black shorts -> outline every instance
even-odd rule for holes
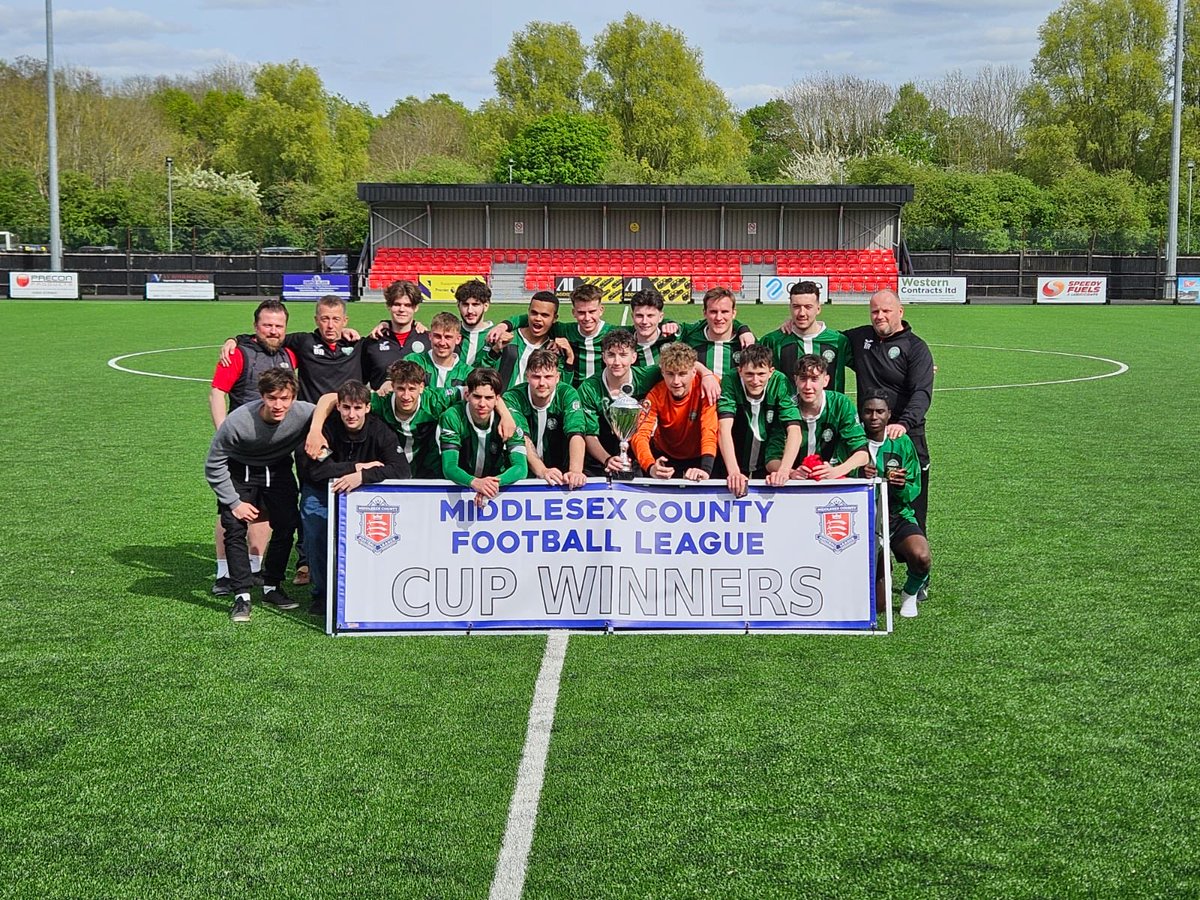
[[[905,539],[914,535],[924,536],[924,531],[917,524],[898,516],[891,516],[889,524],[889,537],[891,549],[895,554],[899,544]]]

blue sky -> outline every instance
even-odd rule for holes
[[[383,2],[379,0],[201,0],[102,2],[59,0],[54,4],[57,64],[86,67],[111,80],[134,75],[190,74],[226,60],[256,64],[299,59],[317,68],[328,89],[382,113],[403,96],[445,92],[473,107],[494,93],[490,68],[506,48],[512,34],[533,20],[570,21],[589,42],[605,25],[631,11],[682,30],[690,45],[703,51],[706,73],[742,109],[769,100],[775,91],[808,74],[850,72],[892,83],[937,78],[955,67],[970,73],[986,64],[1027,66],[1037,48],[1037,28],[1060,3],[1050,0],[869,2],[743,2],[739,0],[664,0],[620,6],[564,0],[529,0],[520,4],[454,0],[437,3]],[[0,34],[4,35],[2,58],[45,55],[45,4],[0,3]]]

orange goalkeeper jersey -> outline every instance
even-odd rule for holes
[[[700,389],[700,378],[693,379],[689,392],[683,399],[677,400],[672,397],[665,382],[659,382],[646,395],[651,407],[629,444],[643,470],[649,471],[656,458],[650,446],[651,438],[660,454],[676,460],[692,459],[704,456],[716,456],[718,442],[718,427],[717,406],[706,403]]]

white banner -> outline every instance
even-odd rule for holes
[[[808,275],[776,275],[774,276],[760,276],[759,283],[759,300],[763,303],[778,303],[785,304],[789,303],[789,296],[788,289],[794,283],[801,281],[812,281],[820,285],[822,302],[828,301],[828,276]]]
[[[967,279],[963,277],[937,276],[900,276],[898,280],[898,295],[902,304],[927,302],[954,303],[966,304],[967,300]]]
[[[216,300],[215,286],[212,275],[205,273],[172,273],[170,274],[152,274],[145,285],[145,300]]]
[[[876,486],[868,481],[811,482],[775,489],[753,485],[745,498],[736,499],[720,484],[607,483],[596,479],[573,493],[530,481],[511,486],[481,510],[473,504],[473,492],[442,482],[393,482],[333,496],[330,535],[331,606],[329,632],[593,629],[780,631],[885,631],[874,613]]]
[[[16,299],[32,298],[43,299],[79,299],[79,277],[77,272],[18,272],[14,271],[9,273],[9,297]]]
[[[1038,277],[1036,303],[1041,304],[1104,304],[1106,300],[1107,277],[1097,277],[1050,276],[1052,277]]]

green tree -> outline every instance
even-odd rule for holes
[[[860,157],[847,161],[846,167],[847,183],[864,185],[879,184],[915,184],[922,179],[925,170],[911,159],[893,152]]]
[[[1093,249],[1101,237],[1105,238],[1105,244],[1119,248],[1123,246],[1133,247],[1143,243],[1150,228],[1150,212],[1146,189],[1129,171],[1123,171],[1102,175],[1080,166],[1059,180],[1050,191],[1054,213],[1053,226],[1062,230],[1076,230],[1084,233]]]
[[[1100,173],[1123,170],[1148,174],[1156,165],[1146,154],[1147,142],[1164,103],[1167,80],[1165,71],[1167,16],[1163,0],[1066,0],[1039,29],[1041,47],[1033,62],[1033,82],[1023,97],[1028,128],[1074,126],[1077,159]]]
[[[748,143],[748,155],[745,166],[751,180],[760,184],[785,180],[784,171],[794,151],[800,150],[801,142],[788,104],[779,97],[763,104],[747,109],[740,117],[739,126]]]
[[[311,249],[357,249],[365,238],[368,222],[368,207],[357,199],[357,184],[354,180],[320,187],[309,184],[293,182],[277,184],[264,193],[263,206],[267,219],[268,232],[291,244]]]
[[[587,53],[577,30],[571,24],[534,21],[512,36],[506,55],[497,60],[492,70],[499,101],[516,113],[518,123],[522,124],[536,117],[555,114],[577,114],[583,110],[583,83],[587,67]]]
[[[710,166],[721,169],[742,163],[748,152],[748,139],[739,131],[730,103],[718,87],[704,76],[700,52],[688,46],[681,31],[628,14],[621,21],[608,24],[591,47],[596,69],[585,82],[585,93],[600,114],[613,120],[625,155],[634,160],[645,160],[653,172],[678,173],[695,166]]]
[[[411,96],[396,102],[371,133],[369,145],[370,171],[386,176],[411,167],[421,158],[434,155],[463,159],[469,158],[471,153],[472,113],[461,103],[440,92],[424,100]]]
[[[513,160],[513,181],[530,184],[593,184],[599,181],[610,156],[612,140],[610,128],[606,123],[593,117],[576,114],[555,114],[540,117],[521,130],[509,147],[509,151],[498,160],[495,176],[497,181],[507,181],[509,159]]]
[[[944,158],[944,152],[939,153],[939,143],[944,136],[947,120],[946,111],[935,108],[929,99],[909,81],[898,89],[895,101],[884,119],[884,136],[900,155],[917,162],[932,163]]]
[[[229,123],[228,136],[215,157],[225,171],[249,171],[262,185],[291,180],[323,184],[337,181],[345,168],[338,156],[345,150],[336,142],[332,118],[336,104],[331,104],[316,70],[293,61],[287,64],[262,65],[254,74],[255,95],[234,112]]]
[[[487,174],[481,169],[462,159],[432,154],[418,159],[410,168],[393,172],[387,180],[397,183],[416,184],[461,184],[482,183],[489,180]]]
[[[47,228],[49,219],[48,204],[33,173],[22,167],[0,167],[0,230],[13,231],[23,238]]]
[[[1077,168],[1080,163],[1075,151],[1079,143],[1077,129],[1073,123],[1065,122],[1061,124],[1049,124],[1026,129],[1024,133],[1024,144],[1017,156],[1017,167],[1020,172],[1042,187],[1048,187]]]
[[[1041,227],[1050,215],[1050,202],[1044,190],[1030,180],[1018,174],[1007,172],[993,172],[986,176],[992,183],[995,189],[998,206],[998,212],[1001,223],[1004,227],[1020,232],[1025,232],[1032,228]]]

